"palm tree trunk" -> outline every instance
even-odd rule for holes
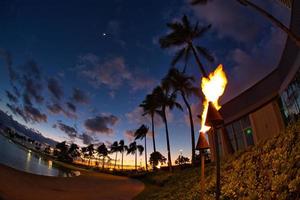
[[[146,140],[147,134],[145,137],[145,161],[146,171],[148,171],[147,158],[147,144]]]
[[[122,172],[123,170],[123,156],[124,152],[122,152]]]
[[[105,158],[103,155],[102,164],[102,168],[104,171],[104,166]]]
[[[202,64],[201,63],[196,51],[195,48],[192,43],[188,44],[191,46],[194,56],[196,60],[196,64],[197,63],[199,68],[201,72],[204,77],[207,77],[207,74]]]
[[[185,96],[184,92],[181,92],[181,95],[184,101],[187,108],[188,108],[189,116],[190,124],[191,134],[192,150],[192,163],[194,166],[195,162],[195,134],[193,121],[192,112],[189,104]]]
[[[258,12],[263,16],[267,18],[279,28],[285,32],[290,38],[292,40],[300,47],[300,37],[295,34],[281,22],[279,20],[269,13],[255,4],[251,2],[248,0],[236,0],[241,4],[247,6],[249,6]]]
[[[116,167],[117,155],[117,150],[116,153],[115,159],[114,170]]]
[[[163,115],[165,126],[166,134],[167,146],[168,158],[168,162],[169,170],[172,171],[171,155],[170,148],[169,137],[168,126],[167,121],[165,108],[163,108]]]
[[[152,128],[152,132],[153,146],[154,152],[156,152],[155,138],[154,129],[154,114],[151,114],[151,118]]]
[[[137,170],[137,149],[135,152],[135,170]]]

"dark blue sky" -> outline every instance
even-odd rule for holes
[[[159,37],[167,33],[166,23],[181,18],[183,14],[189,15],[194,23],[198,19],[203,25],[212,24],[212,30],[199,42],[211,50],[216,58],[216,62],[212,64],[204,62],[208,70],[215,68],[219,63],[223,63],[229,78],[229,84],[223,101],[236,95],[272,70],[278,63],[285,41],[286,36],[266,20],[250,10],[239,5],[234,1],[215,0],[211,4],[201,7],[192,7],[184,0],[149,0],[145,1],[125,0],[98,1],[94,0],[77,1],[43,0],[0,0],[0,74],[1,78],[0,89],[1,99],[0,108],[12,114],[21,123],[39,130],[46,136],[59,140],[77,141],[80,145],[84,142],[110,142],[124,138],[129,139],[131,131],[147,120],[141,117],[138,106],[149,91],[158,84],[169,68],[174,50],[161,50],[157,41]],[[181,148],[185,155],[190,155],[190,134],[185,112],[171,111],[169,115],[171,138],[171,148],[175,156]],[[279,18],[288,26],[290,11],[273,0],[263,2],[255,1]],[[166,152],[164,128],[158,118],[157,138],[159,151]],[[194,74],[200,82],[200,76],[193,62],[190,62],[188,73]],[[191,99],[193,111],[197,114],[201,112],[201,108],[196,99]],[[24,94],[29,95],[30,102],[25,102]],[[14,80],[11,74],[12,70],[18,75]],[[19,98],[14,90],[13,85],[20,92]],[[26,123],[20,113],[26,114]],[[152,147],[149,139],[150,152]]]

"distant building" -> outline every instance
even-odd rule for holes
[[[276,135],[285,129],[288,123],[295,121],[300,118],[300,48],[288,38],[281,59],[277,68],[264,78],[248,89],[222,106],[220,112],[224,119],[225,123],[225,130],[218,130],[217,133],[220,143],[220,152],[223,157],[233,152],[240,151]],[[300,1],[295,1],[293,6],[290,26],[291,30],[298,35],[300,35]],[[208,136],[212,153],[212,159],[214,159],[214,144],[213,140],[214,134],[208,132]]]

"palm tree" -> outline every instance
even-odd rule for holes
[[[279,28],[283,31],[299,46],[300,46],[300,36],[297,35],[293,32],[280,21],[275,17],[269,13],[265,10],[254,3],[248,0],[236,0],[240,5],[245,6],[251,7],[253,9],[261,15],[265,17],[269,20]],[[191,3],[193,5],[202,5],[207,4],[209,0],[192,0]]]
[[[170,92],[169,88],[165,87],[164,89],[162,86],[158,86],[153,90],[153,94],[156,101],[157,102],[160,109],[160,111],[159,113],[163,120],[165,125],[166,137],[167,142],[168,162],[169,170],[172,171],[171,153],[170,148],[169,136],[168,125],[166,114],[166,110],[168,107],[171,111],[174,107],[176,107],[182,110],[182,109],[181,105],[177,102],[176,101],[176,93],[174,93],[170,94]]]
[[[73,159],[78,158],[76,157],[80,156],[80,154],[78,150],[79,150],[79,148],[77,144],[72,143],[70,146],[69,151],[68,149],[68,153],[71,157]]]
[[[147,156],[147,141],[146,143],[147,134],[149,130],[149,128],[143,124],[144,125],[142,125],[136,130],[134,134],[135,138],[135,140],[141,139],[140,140],[144,139],[145,141],[145,146],[144,144],[145,152],[145,161],[146,171],[148,171]]]
[[[177,22],[168,23],[167,25],[172,31],[166,35],[160,38],[159,41],[161,48],[180,47],[172,61],[172,66],[174,66],[179,60],[184,59],[185,65],[183,72],[186,70],[186,66],[191,54],[195,57],[198,66],[203,76],[207,77],[207,74],[203,66],[198,55],[199,54],[209,61],[213,63],[214,59],[208,49],[202,46],[194,44],[194,40],[203,37],[206,32],[211,28],[211,25],[205,26],[199,26],[199,24],[192,25],[185,14],[180,22],[176,21]]]
[[[195,94],[199,94],[199,88],[193,86],[194,81],[194,77],[190,76],[188,76],[184,73],[175,68],[171,68],[166,76],[163,80],[163,83],[164,87],[168,87],[173,89],[174,93],[179,93],[181,96],[188,110],[190,125],[191,133],[192,153],[192,164],[194,164],[195,160],[195,135],[193,119],[191,107],[188,101],[188,99],[191,95]]]
[[[117,154],[119,150],[119,145],[118,141],[117,141],[113,142],[113,143],[110,148],[111,152],[111,153],[115,153],[115,159],[114,170],[116,168]]]
[[[104,169],[105,160],[105,156],[106,158],[108,154],[108,150],[105,144],[104,143],[102,144],[99,146],[98,145],[97,152],[99,156],[102,156],[102,169]]]
[[[144,150],[144,147],[141,145],[136,145],[138,144],[134,141],[135,142],[130,143],[127,151],[127,154],[130,154],[135,155],[135,170],[137,170],[137,153],[138,151],[141,156]]]
[[[156,152],[155,138],[154,127],[154,119],[155,113],[157,113],[158,112],[157,107],[157,103],[154,98],[152,94],[148,94],[145,99],[140,105],[141,108],[143,108],[143,116],[146,115],[150,115],[151,119],[152,132],[153,148],[154,152]]]
[[[89,158],[89,164],[90,166],[90,161],[94,154],[94,146],[95,145],[91,144],[87,146],[86,149],[87,154]]]
[[[119,143],[119,152],[120,152],[122,156],[121,160],[122,168],[123,171],[123,155],[126,150],[127,152],[128,147],[125,145],[124,140],[120,140]]]

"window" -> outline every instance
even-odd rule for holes
[[[285,120],[286,124],[296,121],[300,116],[300,72],[297,72],[297,73],[294,79],[289,85],[286,90],[282,93],[280,97],[279,104],[281,108],[281,111]]]

